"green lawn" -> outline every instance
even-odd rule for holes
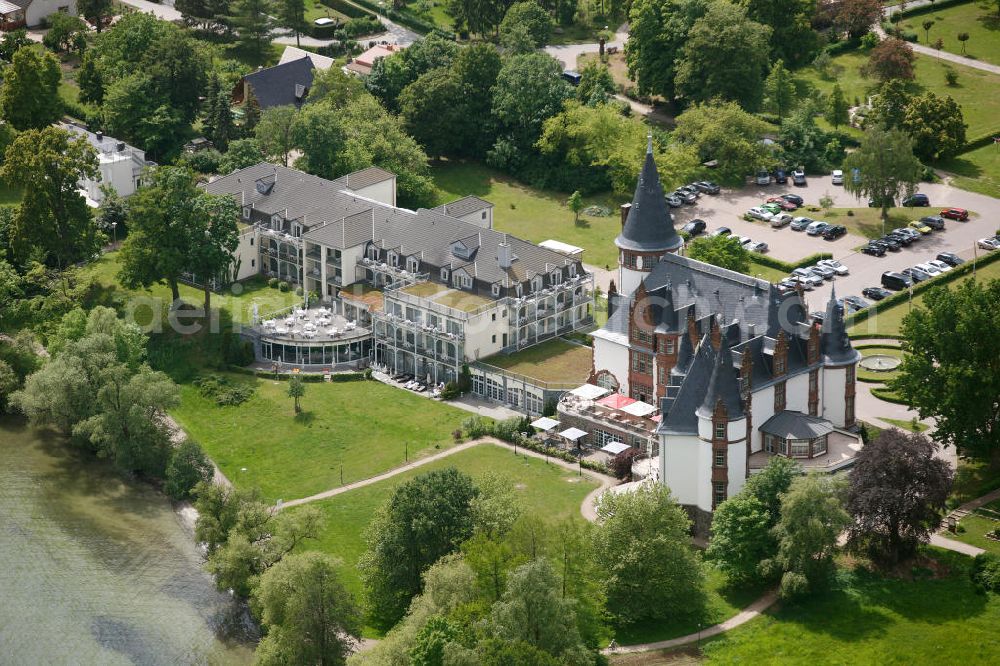
[[[901,26],[904,30],[916,33],[921,44],[928,45],[928,35],[923,28],[923,23],[928,20],[934,21],[934,25],[929,32],[929,40],[932,45],[940,38],[943,42],[943,50],[1000,65],[1000,16],[995,2],[981,2],[973,1],[968,3],[908,17],[902,21]],[[965,44],[965,53],[963,54],[962,43],[957,39],[957,35],[963,32],[968,33],[969,38]]]
[[[809,207],[807,215],[815,219],[819,219],[830,223],[845,226],[849,232],[870,239],[879,238],[884,235],[880,209],[864,207],[820,209],[814,211],[813,207]],[[884,225],[886,233],[895,228],[906,226],[912,221],[931,214],[926,208],[911,208],[899,207],[889,209],[889,218]]]
[[[350,491],[342,495],[314,503],[324,514],[323,528],[318,540],[304,543],[302,547],[330,553],[342,559],[347,565],[344,580],[354,593],[360,591],[360,583],[355,566],[364,549],[363,532],[375,511],[389,496],[393,489],[401,483],[423,473],[452,466],[476,479],[489,471],[505,475],[513,481],[526,512],[539,514],[555,519],[580,516],[580,506],[586,495],[597,487],[597,483],[588,477],[533,457],[515,456],[510,450],[493,445],[480,445],[372,485]]]
[[[857,378],[863,381],[872,381],[885,382],[895,377],[898,371],[894,370],[893,371],[879,372],[867,370],[860,366],[857,369]],[[872,347],[859,349],[863,357],[875,355],[887,355],[902,359],[903,354],[902,350],[897,347]]]
[[[940,168],[954,175],[952,183],[961,189],[975,192],[996,198],[1000,198],[1000,144],[991,143],[987,145],[940,163]]]
[[[255,383],[256,394],[241,406],[221,407],[201,395],[195,386],[183,385],[181,405],[171,412],[192,438],[199,442],[231,481],[239,487],[260,487],[267,500],[302,498],[341,485],[341,467],[344,484],[363,479],[404,464],[407,454],[410,461],[453,445],[452,433],[467,414],[451,406],[374,381],[308,383],[300,415],[294,415],[293,402],[287,395],[287,382],[230,375],[231,380]]]
[[[559,338],[555,338],[512,354],[506,355],[500,354],[483,359],[484,363],[546,382],[569,383],[584,383],[590,373],[592,362],[592,347],[571,343]]]
[[[994,664],[1000,651],[1000,595],[980,595],[975,592],[968,578],[969,557],[934,549],[930,553],[949,571],[940,580],[921,575],[915,580],[884,577],[861,570],[841,571],[833,589],[797,603],[783,603],[758,618],[703,645],[702,652],[706,662],[712,664]],[[916,574],[927,574],[926,570],[916,569]]]
[[[749,274],[773,282],[778,282],[789,276],[786,272],[776,268],[758,263],[751,259],[751,264]]]
[[[913,432],[921,433],[929,429],[929,426],[923,423],[904,420],[880,417],[879,420],[886,422],[902,430]]]
[[[968,128],[967,135],[970,140],[1000,130],[1000,96],[994,92],[1000,88],[1000,76],[965,66],[946,62],[932,57],[917,55],[915,63],[916,80],[913,85],[915,91],[929,90],[940,96],[950,95],[961,105]],[[796,77],[801,93],[807,97],[813,89],[829,95],[835,82],[839,82],[847,99],[853,102],[857,98],[863,102],[869,93],[877,84],[876,80],[863,78],[859,70],[867,62],[868,52],[854,51],[837,56],[833,60],[834,66],[842,69],[838,75],[824,80],[812,66],[796,71]],[[956,86],[947,86],[945,72],[950,67],[958,73],[959,78]]]
[[[898,335],[903,317],[909,312],[910,307],[909,303],[904,301],[873,314],[863,321],[850,325],[848,329],[849,335],[873,334],[878,335]],[[1000,278],[1000,262],[993,262],[977,271],[977,278],[984,281]],[[926,292],[922,292],[913,297],[913,305],[922,304]],[[949,287],[959,284],[961,280],[949,283]]]
[[[995,501],[984,506],[962,519],[959,524],[960,528],[958,533],[947,535],[951,538],[983,549],[996,554],[1000,556],[1000,541],[986,538],[986,534],[1000,528],[1000,501]]]
[[[994,467],[987,462],[960,458],[958,464],[952,488],[952,494],[948,501],[948,509],[954,508],[964,503],[982,496],[991,491],[1000,487],[1000,466]]]
[[[699,624],[704,628],[731,618],[763,593],[763,587],[756,585],[740,588],[733,588],[727,585],[726,576],[713,567],[707,566],[707,596],[705,612],[702,617],[694,617],[659,623],[646,622],[615,629],[615,640],[622,645],[660,641],[693,633],[699,631]]]
[[[212,299],[213,308],[217,307],[226,312],[234,322],[247,323],[251,320],[255,303],[261,315],[290,306],[301,301],[302,297],[295,295],[293,291],[282,292],[277,289],[269,287],[264,279],[256,277],[244,282],[235,284],[223,294],[213,294]],[[170,303],[170,290],[166,284],[157,284],[148,289],[129,290],[124,288],[118,283],[117,274],[119,269],[118,252],[111,252],[103,255],[98,259],[86,265],[83,271],[83,276],[92,275],[106,288],[119,294],[122,299],[138,296],[160,299],[164,305]],[[179,288],[182,299],[190,303],[199,304],[203,303],[203,291],[181,283]],[[136,310],[137,319],[140,325],[148,323],[147,309]]]
[[[469,195],[476,195],[494,204],[494,227],[535,243],[550,239],[559,240],[583,248],[585,263],[601,266],[617,266],[618,254],[613,242],[620,230],[619,204],[623,203],[609,193],[585,198],[586,205],[600,205],[610,208],[611,214],[606,217],[593,217],[582,215],[579,224],[575,224],[573,214],[565,205],[568,194],[537,190],[524,185],[501,173],[476,162],[454,162],[432,167],[432,176],[439,192],[439,205]]]

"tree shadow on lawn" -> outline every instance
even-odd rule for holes
[[[956,157],[941,163],[937,166],[943,170],[961,176],[975,179],[983,175],[983,169],[972,161],[961,157]]]
[[[856,593],[852,593],[840,587],[834,587],[802,601],[782,602],[778,609],[770,612],[780,622],[796,625],[804,631],[829,636],[839,641],[849,642],[882,637],[893,620],[884,612],[862,606]]]
[[[310,410],[308,411],[303,411],[295,415],[294,419],[297,424],[305,426],[311,426],[316,419],[315,412]]]

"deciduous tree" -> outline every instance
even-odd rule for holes
[[[98,34],[102,32],[103,26],[107,18],[112,14],[113,10],[112,0],[77,0],[77,11],[84,19],[95,27]]]
[[[63,115],[62,103],[57,92],[61,79],[58,62],[50,52],[27,48],[20,48],[13,55],[11,65],[4,69],[3,78],[3,86],[0,90],[0,115],[17,130],[42,129],[56,122]]]
[[[499,27],[499,31],[502,41],[505,34],[510,32],[517,27],[524,28],[530,37],[533,48],[539,48],[546,45],[551,37],[554,23],[548,12],[544,9],[534,0],[522,0],[511,5],[507,10]]]
[[[860,196],[867,196],[879,205],[883,219],[887,218],[889,208],[896,199],[913,191],[920,179],[921,164],[913,154],[911,137],[900,129],[885,130],[879,127],[867,129],[859,148],[846,157],[844,167],[849,176],[845,178],[844,186],[847,191]]]
[[[811,60],[819,45],[819,35],[811,24],[816,12],[816,0],[741,0],[740,4],[746,8],[749,18],[772,29],[771,38],[771,53],[775,57],[796,66],[804,64]]]
[[[848,101],[844,95],[839,83],[835,83],[828,99],[824,115],[825,119],[836,129],[843,125],[847,125],[850,121],[849,111],[850,105]]]
[[[268,159],[280,161],[283,166],[288,166],[288,157],[294,146],[294,138],[298,114],[298,110],[290,105],[269,108],[263,112],[254,132],[258,145]]]
[[[192,225],[187,231],[191,240],[186,262],[186,271],[194,275],[202,284],[204,299],[203,305],[206,316],[211,310],[211,294],[213,285],[235,282],[229,271],[234,261],[234,253],[239,243],[239,206],[231,196],[215,195],[200,191],[198,197],[191,202],[192,212],[191,219]]]
[[[56,12],[48,17],[49,28],[43,38],[43,44],[48,48],[57,52],[68,52],[76,47],[81,52],[86,44],[84,36],[87,30],[86,24],[77,16],[66,13]]]
[[[865,76],[874,77],[881,81],[887,81],[891,79],[911,80],[914,78],[913,65],[915,58],[912,48],[906,41],[893,37],[889,37],[881,42],[871,51],[868,62],[862,67],[862,72]]]
[[[460,80],[449,69],[439,68],[425,73],[404,89],[399,98],[400,113],[407,131],[424,149],[432,157],[461,153],[464,146],[474,132],[477,119],[466,115],[466,110],[461,101],[464,94]]]
[[[695,105],[679,115],[672,139],[679,144],[689,146],[695,151],[699,162],[714,160],[717,164],[713,177],[725,184],[742,185],[747,175],[754,173],[757,169],[770,167],[774,161],[774,155],[760,142],[769,129],[767,123],[751,115],[732,102]]]
[[[867,33],[880,18],[883,8],[880,0],[845,0],[835,5],[834,25],[842,31],[846,32],[849,37],[856,39]]]
[[[935,438],[939,443],[954,446],[960,456],[989,460],[1000,465],[1000,414],[997,409],[996,396],[1000,394],[1000,344],[996,336],[981,334],[1000,324],[1000,279],[985,283],[968,280],[953,288],[932,289],[926,293],[922,306],[917,306],[904,318],[901,331],[905,353],[898,377],[890,381],[890,387],[904,397],[918,412],[921,418],[933,417],[936,421]]]
[[[562,65],[549,55],[542,53],[531,53],[512,56],[504,61],[492,91],[492,112],[498,123],[502,134],[506,134],[520,150],[529,150],[540,135],[544,121],[558,112],[563,102],[572,95],[571,87],[562,77]]]
[[[255,662],[264,665],[280,665],[292,663],[337,666],[346,664],[347,658],[356,647],[362,623],[360,610],[341,580],[341,563],[324,553],[310,552],[287,556],[265,572],[253,594],[254,602],[268,631],[255,652]]]
[[[219,162],[219,172],[224,175],[240,169],[259,164],[264,158],[256,139],[237,139],[229,144],[228,149]]]
[[[573,192],[567,200],[566,205],[574,215],[574,223],[578,225],[580,214],[585,206],[581,193],[578,190]]]
[[[79,101],[100,106],[103,102],[105,92],[103,78],[97,65],[95,57],[88,51],[83,58],[80,68],[77,73],[77,83],[80,89],[79,96]]]
[[[796,90],[791,73],[784,66],[784,62],[779,59],[773,65],[764,83],[764,104],[767,109],[777,114],[780,121],[796,102]]]
[[[99,247],[101,236],[96,227],[91,212],[78,188],[78,184],[83,178],[97,178],[97,160],[94,148],[83,138],[71,139],[67,131],[56,127],[21,132],[7,148],[0,177],[7,185],[23,189],[24,196],[15,214],[8,235],[16,256],[22,260],[36,252],[42,253],[48,263],[62,269],[80,259],[90,257]]]
[[[940,97],[929,91],[912,99],[906,107],[901,127],[912,137],[914,143],[913,152],[921,159],[931,161],[943,159],[957,155],[966,145],[966,127],[961,106],[950,96]]]
[[[301,377],[297,376],[293,376],[289,380],[287,393],[289,397],[293,398],[294,404],[294,410],[296,414],[300,414],[301,410],[300,400],[305,394],[306,389],[305,384]]]
[[[712,537],[705,556],[710,560],[714,561],[717,567],[726,574],[727,579],[737,584],[745,584],[762,576],[760,563],[774,556],[777,550],[777,541],[771,532],[771,516],[764,504],[750,493],[741,492],[718,505],[712,516]]]
[[[689,102],[702,102],[718,99],[734,101],[749,111],[757,110],[761,101],[762,83],[767,72],[771,28],[750,20],[743,8],[723,0],[715,0],[709,4],[705,15],[696,21],[688,34],[677,68],[675,82],[677,94]]]
[[[694,259],[739,272],[746,273],[750,270],[750,252],[742,246],[736,238],[731,236],[710,236],[693,239],[688,248],[688,255]]]
[[[927,542],[931,533],[937,526],[951,487],[952,473],[947,463],[935,455],[935,445],[923,435],[893,428],[884,431],[858,453],[849,480],[846,508],[853,518],[848,530],[848,543],[853,549],[864,552],[879,562],[891,565],[915,555],[918,544]]]
[[[164,489],[170,497],[176,500],[189,499],[198,484],[211,482],[214,475],[214,468],[211,461],[198,444],[194,440],[186,439],[175,448],[171,456],[166,472]]]
[[[629,493],[608,493],[602,496],[598,511],[600,521],[593,531],[595,560],[604,578],[608,610],[622,622],[629,623],[647,619],[663,620],[697,615],[704,606],[704,573],[700,559],[689,543],[689,521],[686,514],[672,498],[668,489],[658,484],[641,488]]]
[[[707,0],[633,0],[629,14],[630,32],[625,47],[625,56],[630,78],[635,80],[640,93],[660,95],[671,101],[675,95],[675,79],[677,64],[681,58],[688,34],[695,22],[704,15],[708,4]]]

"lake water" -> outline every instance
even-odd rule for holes
[[[252,627],[244,611],[227,596],[216,591],[210,577],[201,569],[201,555],[183,518],[159,492],[143,484],[123,482],[108,465],[70,447],[51,433],[32,430],[16,419],[0,418],[0,664],[242,664],[250,661]]]

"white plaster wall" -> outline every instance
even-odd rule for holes
[[[76,3],[75,0],[34,0],[27,8],[25,12],[26,23],[30,27],[38,26],[46,17],[63,9],[66,14],[77,15]]]
[[[846,368],[832,368],[826,367],[821,370],[821,384],[823,388],[823,400],[821,404],[821,416],[839,427],[844,427],[845,411],[845,402],[844,395],[846,383]]]
[[[353,189],[352,191],[361,196],[392,206],[396,206],[396,184],[395,177],[360,189]]]
[[[594,365],[595,371],[607,370],[613,374],[620,384],[619,392],[628,395],[629,391],[628,373],[629,365],[629,351],[627,346],[599,337],[593,337],[594,351]]]
[[[786,387],[786,410],[799,411],[808,415],[808,380],[809,376],[807,372],[806,374],[791,377],[787,380]]]
[[[508,332],[507,319],[502,316],[506,308],[496,307],[469,319],[465,324],[465,340],[464,347],[466,360],[474,360],[481,359],[499,352],[503,347],[503,334]],[[496,314],[496,321],[492,320],[492,314]],[[511,341],[508,337],[508,345]]]
[[[619,268],[619,278],[617,286],[618,293],[628,296],[631,296],[645,277],[650,273],[633,270],[620,265]]]
[[[493,214],[492,207],[488,209],[474,212],[458,218],[466,222],[482,228],[489,229],[493,229]]]
[[[774,385],[752,392],[752,420],[753,430],[751,434],[751,452],[756,452],[762,450],[762,438],[758,427],[774,415]],[[788,396],[786,391],[786,402]]]
[[[727,499],[735,496],[744,487],[747,459],[746,453],[745,438],[741,437],[741,441],[731,443],[728,447],[727,455],[728,469],[728,474]],[[745,420],[741,422],[744,434],[745,432]]]
[[[669,488],[678,502],[682,504],[695,505],[706,510],[711,510],[710,490],[707,507],[703,504],[706,490],[700,486],[710,481],[710,470],[707,466],[708,458],[702,454],[709,448],[695,435],[660,435],[660,481]]]
[[[340,287],[345,287],[358,281],[356,277],[356,266],[358,259],[363,256],[364,248],[363,244],[343,250],[341,255],[342,259],[342,279],[343,283]]]
[[[243,280],[259,273],[261,268],[257,263],[259,256],[257,244],[257,234],[253,228],[248,227],[240,233],[238,246],[234,253],[234,257],[238,264],[238,268],[236,276],[236,280]]]

